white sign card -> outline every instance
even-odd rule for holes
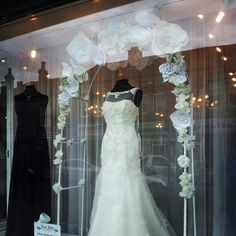
[[[60,225],[50,224],[35,222],[34,225],[34,236],[61,236],[61,229]]]

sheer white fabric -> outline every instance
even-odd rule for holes
[[[101,155],[102,167],[96,182],[96,188],[92,213],[91,218],[91,226],[88,235],[91,236],[171,236],[176,235],[166,219],[156,205],[146,183],[145,178],[141,171],[140,164],[140,140],[135,128],[135,124],[138,116],[138,109],[135,105],[132,100],[127,99],[119,100],[115,102],[107,101],[110,99],[106,99],[102,108],[105,119],[107,125],[105,134],[103,139]],[[108,93],[108,97],[113,96],[117,97],[123,93]],[[136,89],[132,89],[128,92],[135,94]],[[127,94],[126,90],[123,94]]]

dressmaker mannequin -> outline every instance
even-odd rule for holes
[[[115,86],[113,88],[111,91],[112,92],[122,92],[130,90],[134,87],[128,83],[128,78],[127,80],[124,76],[124,72],[122,67],[119,67],[118,72],[118,74]],[[141,89],[138,89],[135,94],[134,100],[134,104],[138,107],[140,104],[142,100],[142,97],[143,93]]]

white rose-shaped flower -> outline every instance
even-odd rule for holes
[[[57,123],[57,127],[60,131],[61,130],[65,127],[65,123]]]
[[[64,136],[63,138],[61,134],[57,134],[53,142],[55,147],[57,147],[58,144],[65,140]]]
[[[174,77],[176,78],[176,82],[179,84],[183,83],[187,81],[187,76],[184,74],[178,74]]]
[[[136,25],[137,26],[132,27],[129,32],[128,37],[128,38],[132,45],[133,43],[134,45],[135,46],[143,46],[148,44],[152,41],[151,40],[152,33],[150,28],[147,28]]]
[[[187,101],[183,101],[181,100],[177,102],[175,106],[175,108],[182,111],[182,112],[189,113],[190,111],[190,107],[188,102]]]
[[[89,77],[88,78],[88,73],[86,72],[83,73],[79,75],[76,75],[76,77],[80,83],[86,82],[87,81]]]
[[[76,36],[69,44],[67,47],[67,51],[70,56],[79,64],[81,64],[89,62],[91,59],[91,54],[93,50],[93,44],[91,40],[86,36],[85,36],[83,32],[80,31]]]
[[[181,168],[185,168],[189,167],[190,160],[186,155],[182,155],[180,156],[179,156],[177,160],[178,164]]]
[[[118,37],[117,33],[113,33],[108,29],[104,30],[102,30],[98,33],[97,38],[98,36],[98,47],[107,54],[109,55],[113,55],[116,54],[117,50]]]
[[[54,165],[58,165],[62,163],[62,159],[61,158],[57,158],[53,160]]]
[[[170,115],[170,119],[172,120],[173,125],[177,131],[178,130],[184,129],[190,126],[191,124],[191,118],[190,114],[184,113],[186,112],[182,112],[178,110],[174,112]]]
[[[64,105],[68,106],[69,105],[69,101],[71,97],[66,91],[61,92],[58,96],[58,101],[59,105]]]
[[[58,150],[55,155],[56,158],[62,158],[63,156],[63,152],[60,150]]]
[[[75,79],[72,77],[68,77],[70,78],[67,78],[68,85],[64,87],[64,90],[68,93],[70,97],[74,97],[77,96],[79,88],[79,82]]]
[[[153,30],[152,33],[153,37],[152,44],[151,49],[152,47],[152,52],[156,55],[161,55],[169,53],[174,53],[182,50],[180,49],[185,46],[188,42],[188,36],[187,34],[182,28],[175,24],[163,23],[164,24],[157,25],[157,24],[153,26]]]
[[[58,119],[59,123],[64,124],[66,123],[66,116],[64,114],[60,114],[58,117]]]
[[[56,194],[59,194],[60,192],[63,188],[62,187],[59,183],[55,183],[52,187],[52,188]]]

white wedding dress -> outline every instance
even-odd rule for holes
[[[145,176],[142,174],[140,166],[140,139],[136,127],[136,123],[138,116],[138,109],[133,101],[137,87],[130,90],[122,92],[109,92],[103,105],[102,110],[107,125],[105,134],[103,138],[101,154],[102,167],[96,181],[96,187],[91,219],[91,224],[88,236],[171,236],[176,235],[161,211],[156,206],[145,180]]]

